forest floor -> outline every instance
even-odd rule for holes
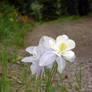
[[[41,37],[45,35],[56,38],[59,34],[60,35],[66,34],[67,35],[76,42],[76,48],[74,50],[76,54],[76,61],[71,65],[67,65],[65,70],[64,71],[62,75],[63,77],[64,82],[65,82],[69,89],[69,92],[79,92],[76,88],[72,88],[75,84],[76,85],[75,73],[79,74],[80,70],[80,66],[81,64],[82,78],[82,87],[81,92],[92,92],[92,17],[87,17],[89,18],[84,18],[70,21],[58,23],[48,24],[43,24],[28,32],[28,34],[25,41],[27,41],[30,45],[37,45]],[[22,65],[19,65],[22,63],[18,63],[14,64],[9,64],[9,76],[14,76],[12,82],[13,87],[16,88],[17,91],[13,91],[16,92],[25,92],[22,87],[21,84],[22,86],[21,80],[22,82],[21,76],[24,70],[23,69]],[[57,84],[58,77],[56,75],[55,80],[55,87]],[[24,50],[20,50],[20,53],[25,53],[25,51]],[[74,84],[73,85],[71,88],[69,84],[70,83]],[[16,78],[16,77],[20,79],[18,81]],[[57,92],[62,92],[60,91],[54,91]],[[30,76],[31,75],[29,75],[28,80]],[[16,84],[18,85],[15,85]]]

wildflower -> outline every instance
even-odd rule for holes
[[[48,37],[45,39],[47,39],[49,44],[45,43],[47,44],[44,43],[46,48],[49,49],[41,56],[39,64],[41,66],[47,66],[55,62],[56,61],[58,65],[58,70],[61,74],[64,69],[66,64],[65,60],[66,62],[66,60],[72,62],[75,60],[75,54],[72,50],[74,47],[75,49],[75,42],[73,40],[69,39],[70,38],[66,35],[61,35],[57,37],[55,41],[53,38]]]
[[[32,55],[33,56],[25,57],[26,58],[22,59],[22,62],[31,62],[32,64],[30,67],[30,69],[32,73],[32,74],[36,74],[36,77],[38,77],[41,72],[43,76],[44,71],[44,67],[43,66],[39,66],[39,61],[41,56],[46,50],[47,49],[43,46],[48,43],[47,39],[46,38],[48,37],[44,36],[44,38],[43,36],[39,42],[39,45],[37,46],[33,46],[26,48],[26,51]],[[52,68],[52,64],[50,65],[48,65],[47,68]],[[46,39],[46,40],[45,41],[45,39]],[[44,43],[45,43],[45,44],[44,45]]]

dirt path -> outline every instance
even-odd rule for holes
[[[85,18],[71,21],[67,22],[52,24],[44,24],[36,28],[32,31],[28,33],[28,38],[27,38],[29,43],[31,44],[29,45],[37,45],[41,36],[45,35],[53,37],[55,37],[59,35],[66,34],[72,39],[76,41],[76,47],[75,51],[77,56],[76,61],[73,65],[69,66],[67,65],[66,69],[63,74],[63,76],[68,75],[68,79],[66,79],[63,77],[65,82],[73,81],[71,82],[73,82],[75,86],[74,80],[75,82],[74,72],[77,72],[78,73],[80,69],[80,64],[82,67],[82,92],[92,92],[92,17],[88,17],[90,18]],[[73,91],[75,90],[73,89],[72,88],[73,92],[75,92],[77,91]]]

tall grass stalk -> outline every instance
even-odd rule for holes
[[[0,82],[0,92],[10,92],[10,82],[7,76],[8,74],[8,57],[7,50],[4,49],[1,53],[1,57],[2,67],[2,76]]]
[[[25,88],[25,92],[30,92],[29,89],[30,91],[27,78],[28,74],[28,72],[25,65],[24,66],[24,82]]]
[[[75,73],[75,77],[77,85],[77,90],[81,91],[79,90],[81,90],[82,78],[82,73],[81,66],[80,64],[80,68],[79,77],[78,74]]]

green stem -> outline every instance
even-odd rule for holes
[[[50,92],[50,88],[52,83],[52,80],[57,71],[57,64],[54,66],[53,67],[51,71],[49,71],[48,80],[47,80],[45,92]]]
[[[35,92],[39,92],[38,90],[40,87],[40,91],[41,92],[41,73],[36,81],[36,83]]]

